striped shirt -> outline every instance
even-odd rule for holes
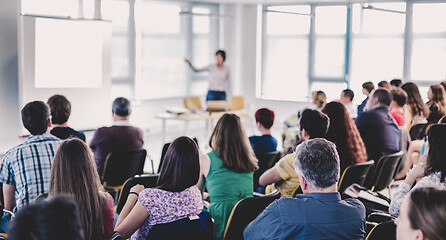
[[[294,162],[293,157],[294,159],[294,153],[292,154],[288,154],[277,162],[274,167],[274,168],[278,173],[282,180],[279,184],[275,183],[275,188],[279,190],[280,191],[282,195],[289,197],[294,197],[293,194],[295,191],[300,185],[299,178],[294,168]]]
[[[47,132],[41,135],[32,135],[24,143],[17,146],[8,151],[3,157],[0,167],[0,182],[10,185],[15,185],[16,189],[16,197],[17,205],[16,210],[27,204],[41,194],[48,193],[52,162],[57,148],[61,140]]]

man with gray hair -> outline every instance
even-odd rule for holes
[[[303,194],[297,195],[293,198],[284,197],[272,203],[252,222],[248,225],[244,232],[244,239],[363,239],[365,232],[365,207],[358,199],[350,199],[342,200],[337,190],[340,172],[340,163],[335,144],[325,139],[317,138],[302,143],[297,146],[294,161],[294,167],[299,177]]]

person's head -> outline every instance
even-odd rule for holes
[[[392,101],[393,100],[392,95],[388,89],[382,88],[383,89],[378,89],[372,92],[371,96],[368,101],[369,107],[368,109],[374,109],[380,107],[385,107],[389,108],[390,105]]]
[[[157,188],[172,192],[180,192],[198,183],[200,169],[199,160],[199,152],[196,143],[188,137],[183,136],[176,139],[170,144],[161,167],[160,174],[157,183]]]
[[[53,124],[63,124],[67,122],[69,117],[71,113],[71,104],[70,102],[65,96],[61,95],[54,95],[48,99],[47,104],[49,105],[51,114],[51,120]]]
[[[266,129],[271,129],[272,125],[273,125],[275,116],[274,111],[271,110],[267,108],[261,108],[257,110],[255,114],[256,123],[261,125],[262,126]]]
[[[335,144],[327,140],[320,138],[316,138],[304,142],[298,145],[296,148],[294,159],[294,167],[296,172],[299,176],[301,181],[301,185],[303,193],[306,193],[314,191],[323,191],[332,190],[336,191],[337,182],[339,181],[340,173],[340,161]]]
[[[390,81],[390,85],[393,87],[397,87],[397,88],[401,87],[402,83],[401,79],[394,79]]]
[[[446,234],[446,190],[433,187],[424,187],[422,188],[413,189],[404,200],[400,210],[400,215],[395,221],[397,228],[397,240],[441,240],[445,238]]]
[[[7,227],[8,239],[13,240],[57,240],[61,239],[72,240],[84,240],[84,235],[80,221],[78,208],[74,200],[68,196],[57,196],[38,203],[31,204],[18,211]]]
[[[444,81],[440,83],[444,88],[446,91],[446,81]]]
[[[364,82],[362,85],[362,91],[364,95],[369,96],[369,95],[374,89],[374,85],[373,83],[369,81],[370,82]]]
[[[393,96],[392,104],[390,105],[395,106],[402,107],[406,104],[407,98],[407,93],[403,90],[400,88],[394,88],[391,90],[392,98]]]
[[[225,167],[236,172],[252,172],[258,168],[257,161],[254,156],[254,154],[248,139],[238,116],[234,114],[225,113],[218,121],[212,133],[209,141],[209,145],[223,161],[223,167]]]
[[[131,107],[130,102],[128,99],[121,97],[117,97],[113,102],[112,106],[112,110],[113,116],[115,120],[128,119],[129,116],[131,112]]]
[[[412,116],[422,115],[423,117],[427,112],[427,110],[424,104],[418,89],[417,85],[412,82],[409,82],[404,84],[400,87],[407,93],[408,98],[407,99],[407,105],[409,106]]]
[[[346,104],[351,103],[354,97],[354,93],[353,91],[349,89],[344,89],[346,90],[343,90],[341,94],[340,101],[341,103]]]
[[[322,91],[314,91],[313,93],[312,91],[313,104],[320,108],[325,104],[326,100],[326,94]]]
[[[428,95],[428,99],[433,102],[442,104],[443,105],[444,105],[445,91],[444,87],[440,84],[436,85],[431,85],[429,89]]]
[[[445,182],[446,176],[446,149],[444,144],[446,141],[446,124],[433,124],[429,129],[427,134],[428,138],[429,145],[429,149],[427,161],[425,174],[428,175],[432,173],[438,172],[442,173],[441,174],[440,182]]]
[[[44,102],[40,101],[34,101],[25,105],[21,110],[22,122],[25,128],[33,135],[39,135],[45,133],[51,124],[50,115],[48,106]]]
[[[305,109],[302,113],[299,121],[300,125],[300,129],[301,139],[306,140],[316,138],[325,138],[329,125],[329,118],[325,114],[320,112],[316,110],[309,109]]]
[[[390,89],[391,87],[390,83],[386,81],[382,81],[378,83],[378,89],[384,89],[382,88],[386,89]]]
[[[222,65],[225,62],[226,58],[226,52],[223,50],[218,50],[215,55],[216,55],[216,60],[218,65]]]
[[[103,210],[106,200],[102,194],[103,188],[101,184],[92,152],[86,143],[79,139],[74,138],[65,140],[60,144],[55,154],[51,171],[49,196],[54,196],[60,194],[70,194],[75,198],[80,210],[80,217],[86,239],[99,239],[105,232],[102,215],[97,213]]]

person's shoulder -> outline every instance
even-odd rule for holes
[[[253,135],[249,137],[250,142],[251,141],[255,141],[259,139],[260,137],[261,136]]]
[[[365,207],[364,205],[359,199],[355,198],[346,198],[348,199],[341,200],[341,203],[348,208],[354,209],[359,213],[362,215],[365,214]]]

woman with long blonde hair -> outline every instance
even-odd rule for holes
[[[73,196],[79,207],[79,213],[86,240],[95,240],[108,239],[113,231],[113,199],[109,194],[105,192],[100,182],[95,163],[91,150],[82,140],[73,138],[64,141],[59,145],[54,158],[52,167],[49,193],[49,197],[55,196],[61,194],[68,194]]]

